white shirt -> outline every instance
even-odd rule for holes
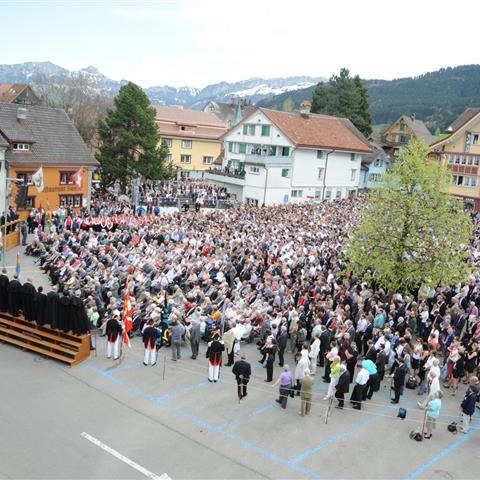
[[[365,368],[363,368],[357,373],[356,382],[356,383],[360,385],[364,385],[368,382],[370,374],[369,373]]]

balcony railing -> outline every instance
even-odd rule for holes
[[[289,156],[277,156],[265,155],[249,154],[245,154],[245,163],[251,163],[260,164],[265,166],[274,165],[292,165],[293,161],[293,158]]]

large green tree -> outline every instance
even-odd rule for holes
[[[333,75],[330,79],[328,84],[326,85],[321,82],[317,85],[312,95],[312,112],[343,117],[350,119],[355,126],[367,137],[371,134],[371,119],[369,111],[369,103],[367,90],[359,76],[351,77],[348,69],[342,68],[339,75]]]
[[[394,164],[392,171],[383,175],[381,180],[369,193],[361,213],[359,226],[349,235],[346,257],[349,268],[360,275],[368,270],[374,271],[376,282],[389,291],[411,292],[422,286],[452,285],[468,276],[468,248],[472,233],[472,223],[468,214],[462,210],[462,203],[447,192],[451,177],[446,167],[428,159],[428,148],[422,143],[414,141],[405,148],[401,156]]]
[[[151,107],[148,97],[140,87],[131,82],[123,86],[114,100],[114,109],[108,110],[106,118],[98,123],[98,132],[100,144],[96,157],[100,164],[102,182],[104,186],[108,186],[117,180],[120,181],[123,191],[130,180],[138,176],[156,180],[168,177],[170,173],[170,167],[165,160],[168,153],[168,148],[160,140],[155,122],[155,109]]]

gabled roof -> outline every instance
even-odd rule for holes
[[[262,108],[258,108],[295,146],[302,147],[324,149],[331,149],[364,153],[368,153],[372,152],[372,148],[367,140],[353,125],[348,119],[316,114],[302,115],[298,113],[283,112]]]
[[[373,152],[362,157],[362,164],[369,165],[375,161],[378,157],[384,156],[388,158],[388,156],[384,151],[384,150],[380,148],[376,148],[378,149],[373,150]]]
[[[418,140],[423,140],[427,146],[430,145],[436,141],[436,137],[432,135],[424,123],[424,122],[416,118],[413,118],[409,116],[404,114],[402,115],[385,130],[384,134],[396,123],[401,120],[408,126]]]
[[[213,105],[215,109],[214,114],[225,124],[229,124],[229,122],[233,120],[236,112],[237,106],[235,103],[229,102],[231,103],[212,101],[210,101],[204,106],[203,111],[205,110],[208,105]],[[241,106],[241,111],[244,118],[252,113],[257,108],[250,106]]]
[[[64,110],[40,106],[21,106],[14,104],[0,102],[0,139],[2,135],[11,143],[18,142],[33,143],[31,152],[17,152],[7,151],[6,156],[7,161],[14,164],[38,164],[48,166],[48,164],[58,164],[86,166],[98,164]],[[21,124],[17,119],[17,112],[20,107],[26,109],[26,118]]]
[[[436,148],[447,143],[456,136],[462,132],[473,119],[480,115],[480,108],[467,108],[451,125],[448,129],[449,134],[445,137],[435,141],[430,145]]]
[[[24,89],[27,88],[27,84],[16,84],[2,83],[0,86],[0,101],[8,103],[11,103],[17,96],[21,94]]]
[[[446,130],[448,133],[455,132],[480,112],[480,107],[478,108],[468,108],[458,116]]]
[[[156,113],[156,121],[162,121],[162,120],[187,125],[208,126],[223,127],[227,126],[218,117],[218,116],[211,112],[205,112],[174,107],[162,106],[154,106]]]

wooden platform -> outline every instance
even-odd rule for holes
[[[46,326],[39,326],[34,322],[30,322],[18,317],[14,317],[7,313],[0,312],[0,341],[12,344],[20,347],[25,350],[29,350],[66,363],[70,366],[77,364],[89,357],[90,353],[90,335],[75,335],[52,329]]]

